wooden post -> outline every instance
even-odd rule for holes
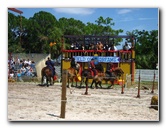
[[[138,85],[138,91],[137,98],[140,98],[140,69],[139,71],[139,75],[138,80],[139,78]]]
[[[62,89],[61,102],[61,111],[60,118],[65,118],[66,102],[67,100],[66,95],[66,91],[67,77],[68,73],[67,70],[63,70],[62,73]]]
[[[153,82],[152,89],[151,93],[154,93],[154,88],[155,76],[155,69],[154,71],[154,75]]]
[[[131,55],[131,74],[132,74],[131,78],[131,82],[134,82],[135,72],[135,51],[134,42],[134,38],[132,38],[132,42]]]
[[[87,95],[88,95],[88,84],[86,82],[86,90],[84,94]]]
[[[122,77],[122,87],[121,94],[124,94],[124,85],[123,78],[123,74]]]
[[[86,77],[86,83],[85,81],[86,87],[86,89],[84,94],[82,95],[90,95],[88,92],[88,79]]]

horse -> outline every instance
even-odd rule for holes
[[[100,75],[102,74],[104,70],[102,65],[100,63],[97,65],[96,66],[97,75],[93,76],[92,73],[93,72],[89,69],[85,69],[81,72],[81,76],[80,89],[81,87],[83,82],[83,80],[86,85],[87,86],[88,85],[88,81],[89,79],[93,79],[92,83],[96,82],[98,80],[98,76],[102,76]]]
[[[111,85],[107,87],[109,88],[113,86],[114,86],[114,81],[121,77],[124,73],[124,72],[120,67],[116,67],[112,73],[112,76],[106,72],[101,74],[102,75],[98,76],[99,77],[93,80],[96,80],[95,83],[96,88],[98,88],[97,84],[99,84],[101,88],[102,88],[101,84],[103,79],[104,80],[107,82],[110,81],[111,83]],[[91,88],[92,88],[93,83],[92,81]]]
[[[102,65],[98,66],[101,68],[99,70],[99,68],[97,69],[98,73],[96,76],[92,76],[91,73],[92,72],[88,69],[86,69],[82,71],[82,76],[81,74],[82,79],[80,85],[80,88],[82,84],[82,80],[84,80],[84,78],[86,78],[85,83],[87,86],[88,84],[88,79],[93,79],[90,87],[91,89],[92,87],[95,82],[95,87],[98,88],[98,83],[100,86],[100,88],[102,88],[102,84],[101,86],[102,80],[109,81],[111,82],[111,84],[108,88],[112,87],[114,84],[114,80],[115,80],[123,74],[124,74],[123,70],[119,67],[115,68],[115,69],[112,76],[109,75],[105,72],[104,71]]]
[[[76,65],[76,68],[71,68],[73,67],[68,68],[68,86],[70,89],[71,86],[75,86],[73,84],[74,80],[76,80],[76,88],[77,86],[77,80],[79,76],[79,71],[81,68],[80,69],[80,65],[78,62]],[[70,84],[69,81],[71,81],[71,85],[69,85]]]
[[[41,71],[41,76],[42,76],[41,80],[41,84],[43,84],[44,78],[45,76],[46,78],[46,84],[48,88],[49,86],[48,82],[50,82],[50,85],[54,84],[54,78],[52,70],[47,66],[45,67],[43,67]],[[55,74],[57,78],[57,74],[55,72]],[[52,82],[51,78],[52,80],[53,78],[53,84]]]

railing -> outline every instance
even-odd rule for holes
[[[106,50],[65,50],[61,51],[65,54],[63,56],[68,59],[72,58],[74,56],[96,56],[94,55],[103,56],[115,56],[120,57],[123,61],[124,59],[126,60],[130,60],[131,58],[131,51],[117,50],[108,50],[110,51]]]

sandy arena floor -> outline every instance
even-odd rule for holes
[[[57,85],[46,87],[37,86],[37,83],[8,83],[8,120],[11,121],[94,121],[98,120],[103,121],[159,121],[159,111],[149,108],[150,106],[151,98],[153,95],[157,95],[158,91],[156,89],[154,94],[150,94],[151,90],[141,90],[140,98],[136,98],[137,94],[137,88],[131,88],[129,89],[125,88],[124,93],[125,94],[121,94],[121,88],[109,89],[89,89],[89,95],[81,95],[85,92],[85,88],[80,89],[76,88],[71,88],[75,90],[70,95],[70,90],[71,89],[67,88],[67,99],[65,119],[60,118],[61,108],[61,86]]]

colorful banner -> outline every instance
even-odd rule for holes
[[[109,63],[110,62],[115,63],[119,63],[120,61],[120,57],[106,56],[73,56],[75,59],[75,61],[80,62],[87,62],[91,61],[92,58],[96,60],[98,60],[98,62]]]

